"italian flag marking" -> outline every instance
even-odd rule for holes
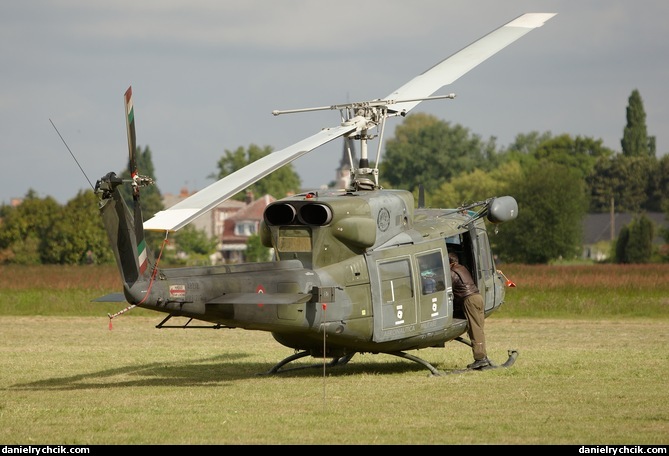
[[[148,261],[147,257],[146,244],[143,239],[138,245],[138,253],[139,267],[140,275],[144,273],[148,266]]]

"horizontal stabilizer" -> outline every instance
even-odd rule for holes
[[[219,304],[232,304],[253,305],[276,304],[281,305],[307,303],[312,298],[312,294],[296,293],[228,293],[208,301],[206,305]]]

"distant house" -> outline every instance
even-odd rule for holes
[[[245,201],[241,201],[229,199],[189,223],[199,230],[204,231],[207,236],[218,239],[218,252],[210,257],[213,264],[221,262],[228,263],[238,263],[246,261],[246,245],[248,237],[259,232],[259,228],[266,206],[275,201],[274,197],[267,195],[255,200],[252,192],[247,192]],[[165,194],[163,198],[164,207],[168,208],[195,193],[183,188],[179,195]]]
[[[597,214],[587,214],[583,223],[583,258],[598,261],[605,260],[610,254],[610,250],[613,243],[618,237],[622,228],[630,223],[636,214],[626,213],[616,213],[612,215],[609,213],[599,213]],[[669,228],[669,222],[666,215],[660,212],[646,212],[645,214],[655,225],[655,236],[653,243],[659,245],[665,243],[664,239],[660,235],[660,228]]]
[[[265,208],[277,199],[269,195],[265,195],[258,199],[254,199],[252,192],[247,192],[247,196],[244,207],[240,209],[233,215],[227,217],[225,221],[222,235],[220,237],[220,251],[222,255],[222,260],[226,263],[240,263],[246,261],[246,246],[248,238],[252,235],[258,234],[261,220],[262,221]]]
[[[189,224],[202,231],[209,237],[213,237],[220,238],[223,233],[225,220],[242,208],[246,206],[245,202],[230,199],[223,202],[208,212],[200,216]],[[167,193],[163,195],[163,204],[166,209],[172,206],[186,198],[196,193],[196,191],[191,192],[186,188],[182,188],[178,195]]]

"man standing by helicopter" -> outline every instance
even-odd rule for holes
[[[466,267],[459,263],[458,255],[453,252],[449,252],[449,260],[455,304],[461,305],[468,321],[468,335],[472,344],[474,362],[467,366],[468,369],[480,369],[491,365],[487,355],[485,342],[484,325],[485,316],[484,313],[484,302],[477,286],[474,282],[472,275]]]

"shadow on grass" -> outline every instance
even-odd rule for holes
[[[55,377],[10,385],[5,390],[45,391],[50,390],[80,390],[155,386],[190,387],[220,385],[241,380],[272,378],[312,378],[326,375],[332,377],[355,375],[388,375],[405,374],[411,372],[425,372],[426,377],[430,375],[429,370],[419,364],[406,360],[369,362],[363,359],[355,360],[363,357],[358,353],[351,362],[323,367],[323,359],[311,358],[309,362],[291,363],[278,372],[270,373],[277,363],[246,362],[240,361],[253,355],[241,353],[232,355],[223,355],[186,362],[137,364],[91,372],[83,372],[64,377]],[[388,357],[391,355],[375,354],[374,357]]]

